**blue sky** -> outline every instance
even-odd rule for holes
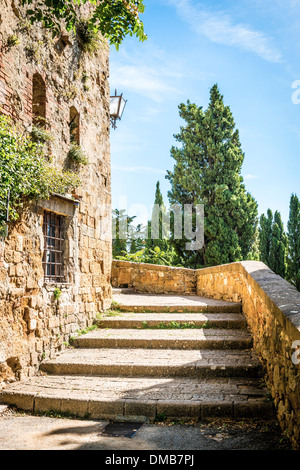
[[[122,119],[111,133],[112,192],[113,208],[126,208],[130,215],[137,215],[139,223],[146,216],[144,208],[150,213],[154,200],[155,184],[159,180],[166,205],[169,183],[165,178],[166,171],[173,168],[174,162],[170,155],[171,145],[177,145],[174,136],[184,123],[178,115],[178,105],[189,100],[206,109],[208,102],[210,89],[216,82],[224,98],[225,104],[230,106],[238,129],[245,157],[242,172],[247,190],[254,196],[259,205],[259,215],[269,208],[280,211],[285,225],[288,219],[290,194],[296,193],[300,196],[299,186],[300,110],[300,0],[228,0],[211,2],[207,0],[145,0],[146,10],[142,16],[148,40],[142,43],[135,38],[126,38],[118,52],[112,47],[110,58],[110,77],[111,95],[116,88],[128,100]]]

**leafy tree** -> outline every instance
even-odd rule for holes
[[[30,136],[20,133],[9,118],[0,115],[0,226],[6,221],[7,202],[9,198],[9,222],[16,221],[19,217],[19,213],[30,200],[47,199],[53,193],[65,194],[69,190],[80,186],[80,178],[72,172],[66,172],[54,167],[48,159],[44,157],[43,145],[32,141]]]
[[[129,252],[132,254],[144,249],[146,244],[145,237],[146,239],[146,228],[141,224],[139,224],[135,227],[130,225],[129,228]]]
[[[129,35],[131,36],[135,35],[139,40],[144,41],[146,37],[140,15],[145,11],[144,0],[35,0],[20,0],[22,5],[27,7],[27,15],[29,16],[31,23],[37,22],[41,22],[45,28],[50,29],[55,37],[61,33],[62,22],[68,31],[76,31],[80,16],[79,13],[82,6],[88,6],[91,11],[91,15],[88,20],[88,29],[96,33],[99,32],[109,40],[110,44],[114,45],[118,49],[125,36]]]
[[[271,237],[270,250],[269,267],[277,274],[284,278],[286,277],[287,263],[287,252],[288,242],[287,237],[285,233],[280,213],[277,210],[274,214],[274,220],[273,220]]]
[[[174,138],[182,145],[171,148],[171,155],[175,161],[174,171],[168,171],[166,178],[171,182],[171,190],[167,193],[171,204],[180,204],[183,209],[184,204],[203,204],[205,217],[204,238],[204,248],[200,251],[186,252],[184,246],[185,240],[178,241],[174,240],[174,245],[179,255],[187,266],[212,265],[227,263],[247,258],[254,245],[257,223],[257,204],[253,197],[246,191],[241,174],[241,170],[244,159],[238,132],[235,128],[234,120],[229,107],[225,106],[217,85],[211,87],[209,107],[205,110],[189,102],[179,105],[179,114],[186,124]]]
[[[167,251],[163,251],[157,246],[153,249],[145,248],[138,251],[134,253],[125,253],[125,251],[123,255],[116,256],[116,259],[129,261],[134,262],[154,264],[170,266],[176,266],[180,267],[181,265],[176,262],[178,262],[178,258],[173,248],[169,247]]]
[[[288,238],[288,280],[295,285],[298,290],[300,290],[300,202],[296,194],[292,194],[290,199],[289,214],[289,218],[287,226],[288,232],[287,234]]]
[[[260,260],[269,266],[270,262],[270,250],[272,230],[273,218],[273,213],[269,208],[267,211],[267,218],[263,213],[260,218],[259,237],[259,242]]]

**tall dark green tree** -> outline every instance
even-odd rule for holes
[[[288,269],[287,276],[289,281],[295,285],[298,290],[300,290],[300,202],[296,194],[292,194],[290,199],[289,214],[289,218],[287,226],[288,246]]]
[[[274,218],[272,226],[271,240],[270,245],[270,255],[269,262],[268,266],[277,274],[284,278],[286,277],[287,269],[287,252],[288,242],[287,237],[285,233],[280,213],[277,210],[274,214]]]
[[[260,218],[259,237],[259,242],[260,260],[269,266],[270,262],[270,250],[272,230],[273,220],[273,215],[272,211],[268,208],[266,217],[263,213]]]
[[[180,132],[174,136],[181,146],[171,148],[171,155],[175,162],[174,171],[168,171],[166,178],[172,183],[168,196],[171,204],[194,204],[204,204],[205,223],[204,232],[204,247],[200,251],[186,253],[184,240],[174,241],[177,251],[186,264],[192,266],[221,264],[246,259],[254,243],[257,224],[257,204],[253,197],[246,191],[241,174],[244,157],[237,129],[229,106],[225,106],[217,85],[213,85],[210,92],[210,101],[206,111],[189,101],[179,106],[180,117],[185,121],[185,126],[180,127]]]
[[[167,211],[160,188],[160,182],[157,180],[156,187],[154,203],[154,207],[152,213],[151,220],[148,224],[148,237],[146,241],[146,247],[149,249],[153,249],[158,246],[162,250],[167,250],[168,246],[167,233],[168,229],[166,221]],[[151,235],[156,235],[156,238],[152,238]]]

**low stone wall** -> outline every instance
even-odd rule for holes
[[[192,294],[196,292],[196,278],[195,271],[190,269],[170,267],[166,266],[130,262],[113,260],[112,267],[112,287],[128,287],[136,289],[138,292],[168,294]]]
[[[274,273],[262,262],[247,261],[197,270],[197,294],[223,300],[241,301],[248,325],[253,336],[254,348],[262,362],[266,373],[265,378],[269,389],[271,393],[281,426],[290,438],[295,448],[300,448],[300,365],[293,355],[292,345],[296,341],[300,342],[300,293],[290,284]]]

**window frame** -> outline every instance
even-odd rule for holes
[[[44,210],[43,223],[44,247],[42,263],[44,274],[44,281],[47,283],[66,283],[65,276],[64,249],[65,240],[65,217],[62,215],[48,210]]]

